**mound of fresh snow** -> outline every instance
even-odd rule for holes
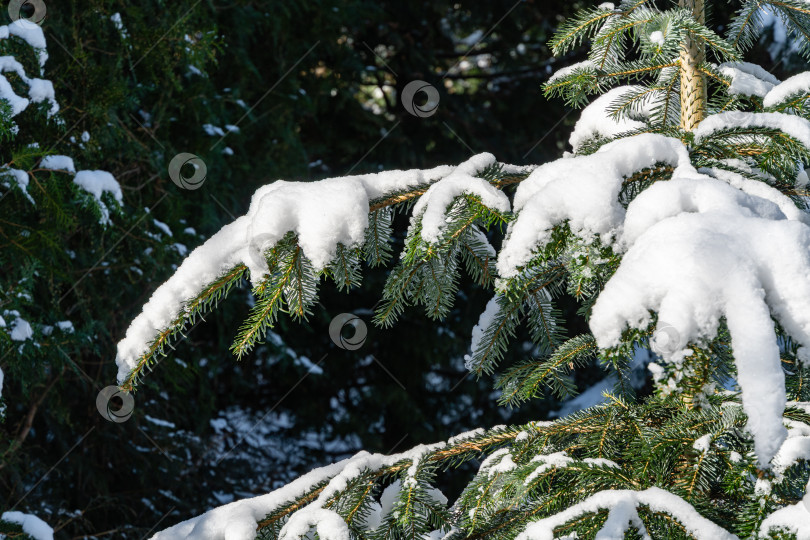
[[[517,275],[518,268],[528,263],[536,250],[549,241],[553,227],[567,221],[574,234],[587,238],[600,235],[607,244],[616,235],[624,220],[625,210],[619,202],[619,195],[624,179],[635,172],[661,164],[677,167],[676,174],[696,174],[684,145],[676,139],[656,134],[643,134],[607,143],[597,152],[591,155],[560,159],[538,167],[517,187],[513,207],[518,216],[509,226],[504,244],[497,261],[497,268],[500,275],[507,278]]]
[[[611,138],[622,133],[645,127],[645,122],[627,117],[615,118],[609,113],[610,106],[615,106],[625,94],[643,88],[639,86],[619,86],[603,94],[583,109],[573,131],[570,136],[569,143],[573,148],[573,152],[577,153],[585,142],[596,137]],[[649,117],[649,108],[644,108],[641,112],[641,116]]]
[[[704,177],[659,182],[642,192],[628,207],[621,247],[627,250],[619,268],[599,296],[593,309],[590,325],[600,347],[609,348],[619,344],[623,327],[644,328],[651,322],[650,311],[658,312],[658,327],[671,326],[679,339],[664,354],[665,360],[678,363],[691,353],[686,343],[707,341],[716,334],[721,317],[725,317],[731,335],[739,385],[761,467],[766,468],[787,436],[781,420],[785,404],[784,380],[772,316],[801,344],[810,344],[810,283],[805,277],[810,274],[810,227],[799,221],[788,220],[777,204],[769,200],[742,192],[721,181]]]
[[[7,522],[21,525],[23,532],[27,534],[36,540],[53,540],[53,529],[45,522],[39,518],[31,514],[27,514],[17,511],[9,511],[2,514],[0,519]]]

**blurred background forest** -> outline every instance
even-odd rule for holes
[[[318,310],[302,325],[283,317],[265,344],[238,362],[227,349],[250,305],[249,285],[244,283],[213,316],[195,326],[136,393],[133,417],[119,425],[105,420],[95,408],[98,390],[115,382],[115,346],[135,314],[188,251],[246,210],[254,190],[277,179],[304,181],[390,169],[424,168],[462,162],[474,153],[491,152],[499,161],[517,164],[541,163],[562,156],[577,113],[560,101],[545,100],[539,87],[557,68],[582,58],[553,58],[546,44],[557,24],[586,2],[544,1],[194,0],[184,2],[92,0],[49,2],[43,28],[49,46],[45,74],[54,83],[62,124],[33,117],[37,130],[3,135],[3,163],[25,161],[24,149],[36,141],[58,153],[70,153],[84,168],[109,170],[122,186],[124,206],[103,230],[57,189],[32,208],[21,193],[0,187],[0,313],[8,322],[17,314],[31,321],[32,337],[21,342],[0,327],[0,367],[3,371],[0,435],[0,511],[15,509],[35,514],[55,528],[57,538],[140,538],[220,504],[270,491],[311,468],[365,450],[387,453],[442,439],[474,427],[544,419],[565,406],[551,395],[515,410],[499,406],[492,378],[467,377],[464,362],[472,330],[491,293],[466,284],[448,321],[433,321],[414,308],[392,329],[376,329],[370,321],[387,269],[368,270],[362,289],[346,294],[324,285]],[[198,190],[183,190],[168,179],[167,163],[181,151],[198,155],[207,165],[207,180]],[[329,321],[344,312],[354,313],[368,323],[368,338],[357,351],[342,350],[329,339]],[[420,79],[439,89],[437,113],[423,119],[408,113],[398,100],[403,86]],[[771,65],[779,78],[794,70],[796,58],[765,41],[749,60]],[[598,369],[577,374],[580,390],[599,381]],[[73,332],[47,330],[57,321],[71,321]],[[519,359],[533,354],[531,348],[518,346],[508,353]],[[401,242],[407,221],[398,215],[394,236]],[[45,171],[42,182],[59,183],[58,177]]]

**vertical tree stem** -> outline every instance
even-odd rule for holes
[[[698,69],[699,65],[705,61],[705,44],[691,36],[687,36],[684,41],[680,55],[680,127],[686,131],[693,131],[704,117],[707,99],[707,92],[705,76]],[[679,6],[691,10],[694,17],[701,24],[705,24],[705,7],[704,0],[679,0]]]

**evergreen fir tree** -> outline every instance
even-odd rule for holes
[[[304,538],[315,532],[322,539],[427,537],[434,538],[804,538],[810,537],[810,406],[806,381],[810,371],[810,229],[804,164],[810,163],[810,72],[780,82],[763,68],[740,59],[762,32],[762,7],[772,10],[800,41],[810,33],[810,11],[802,1],[744,1],[723,37],[714,31],[702,0],[686,0],[665,8],[644,0],[628,0],[583,11],[561,27],[551,46],[560,55],[589,40],[588,60],[558,71],[544,89],[576,106],[601,93],[583,112],[572,136],[573,154],[536,168],[500,164],[489,154],[478,155],[458,166],[337,178],[305,184],[274,182],[255,192],[248,212],[196,249],[152,297],[118,346],[119,385],[132,391],[184,330],[215,307],[241,279],[250,278],[256,303],[231,347],[237,358],[251,352],[282,313],[305,321],[316,302],[322,276],[346,290],[359,286],[362,265],[391,264],[390,225],[394,211],[412,213],[405,248],[391,270],[374,321],[381,326],[394,324],[408,305],[421,305],[430,319],[443,319],[455,300],[462,270],[496,293],[473,332],[468,368],[477,374],[494,373],[516,327],[526,323],[541,354],[498,374],[504,404],[517,404],[549,390],[563,397],[574,394],[571,371],[595,361],[617,382],[604,403],[555,421],[483,429],[391,456],[365,453],[314,471],[273,493],[222,507],[156,535],[165,538]],[[452,504],[434,486],[437,474],[479,458],[479,470]],[[629,366],[648,348],[661,357],[649,366],[656,382],[653,396],[638,398],[629,379]],[[578,299],[591,333],[570,336],[554,303],[566,294]],[[489,241],[502,226],[507,232],[498,253]]]

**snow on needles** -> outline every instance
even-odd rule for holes
[[[690,161],[686,147],[678,140],[656,134],[642,134],[611,142],[601,147],[599,151],[591,155],[559,159],[539,167],[517,187],[513,206],[518,218],[508,226],[507,236],[497,262],[497,268],[501,276],[507,278],[516,276],[519,268],[530,261],[535,250],[549,241],[553,227],[567,221],[573,233],[589,240],[598,234],[606,244],[617,234],[624,220],[625,211],[618,199],[624,178],[635,172],[661,163],[676,167],[676,174],[697,174]]]
[[[485,206],[503,212],[508,212],[510,208],[510,202],[506,195],[490,183],[483,179],[473,176],[477,173],[496,163],[495,157],[488,153],[482,153],[471,158],[466,162],[458,166],[451,174],[432,185],[418,201],[414,207],[413,215],[415,219],[421,218],[422,227],[421,236],[426,242],[435,243],[439,241],[442,229],[446,226],[446,218],[447,210],[457,196],[463,193],[477,195]]]
[[[752,113],[735,111],[711,115],[701,122],[694,131],[695,143],[699,144],[702,140],[720,131],[738,128],[767,128],[779,130],[796,139],[806,147],[810,149],[810,122],[798,116],[779,113]]]
[[[637,510],[639,506],[646,506],[653,512],[666,514],[674,517],[690,536],[704,540],[739,540],[737,536],[730,533],[702,516],[688,503],[681,498],[660,488],[653,487],[642,491],[618,490],[608,490],[599,492],[557,514],[531,523],[522,533],[517,536],[515,540],[555,540],[554,529],[584,514],[605,510],[609,511],[607,519],[594,538],[598,540],[606,540],[624,538],[629,527],[637,528],[644,538],[649,538]]]
[[[645,127],[645,122],[623,116],[617,119],[611,116],[609,112],[610,107],[618,102],[623,95],[643,88],[639,86],[619,86],[603,94],[583,109],[573,131],[570,136],[569,143],[572,147],[575,154],[579,151],[584,143],[596,137],[611,138],[617,135]],[[648,117],[650,112],[649,107],[641,107],[640,116]]]
[[[810,229],[807,214],[768,185],[728,175],[713,178],[699,173],[691,166],[686,148],[679,141],[659,135],[645,134],[608,143],[595,154],[558,160],[539,167],[518,187],[513,205],[518,218],[511,222],[496,265],[502,278],[514,277],[550,239],[552,228],[566,222],[574,234],[590,242],[597,236],[624,256],[618,270],[608,282],[595,303],[589,325],[602,350],[619,345],[624,328],[644,329],[651,323],[651,312],[658,313],[659,327],[671,326],[677,334],[676,346],[664,353],[664,360],[679,364],[692,352],[686,345],[704,342],[714,337],[723,318],[730,330],[742,397],[760,466],[766,469],[788,435],[781,422],[786,396],[773,318],[800,344],[810,347],[810,282]],[[810,122],[780,113],[724,113],[708,117],[695,131],[696,142],[729,127],[766,127],[779,129],[810,147]],[[624,178],[637,171],[662,164],[675,167],[671,181],[655,183],[635,198],[625,210],[618,200]],[[486,322],[496,306],[490,305],[482,318]]]
[[[31,102],[36,103],[49,102],[50,107],[47,113],[49,117],[58,112],[59,106],[54,96],[54,87],[50,80],[28,77],[23,67],[13,56],[0,56],[0,99],[7,100],[11,108],[11,116],[16,116],[28,107]],[[34,49],[38,57],[40,71],[48,57],[46,46],[46,42],[43,31],[40,27],[21,20],[17,20],[8,25],[0,26],[0,39],[8,39],[11,35],[23,40]],[[14,72],[20,80],[28,86],[28,99],[17,95],[8,79],[2,73],[4,72]]]
[[[718,66],[718,71],[732,79],[732,81],[727,91],[731,95],[738,95],[755,96],[763,98],[780,82],[778,79],[758,65],[745,62],[726,62]]]
[[[256,536],[257,523],[271,512],[301,497],[318,484],[327,482],[314,501],[293,513],[280,532],[279,540],[304,537],[313,527],[322,540],[350,540],[348,524],[334,511],[323,507],[339,491],[345,489],[349,482],[365,472],[379,470],[405,460],[416,460],[427,452],[443,448],[446,443],[438,443],[430,446],[420,445],[406,452],[389,456],[360,452],[351,458],[314,470],[279,489],[265,495],[234,502],[217,508],[153,535],[152,540],[253,540]]]
[[[253,540],[256,535],[256,524],[271,511],[302,496],[314,486],[335,476],[355,458],[350,458],[340,462],[316,469],[300,477],[282,488],[261,496],[233,502],[213,509],[201,515],[178,524],[154,535],[151,540]]]
[[[19,511],[9,511],[3,513],[0,519],[9,523],[17,524],[21,526],[24,533],[28,535],[35,540],[53,540],[54,531],[48,524],[36,516],[31,514],[26,514]]]
[[[472,371],[474,368],[473,359],[481,348],[485,345],[485,332],[500,311],[500,307],[498,302],[499,296],[497,295],[490,299],[485,309],[481,314],[478,323],[472,328],[471,351],[470,355],[465,356],[465,366],[468,371]]]
[[[225,226],[202,245],[190,253],[172,277],[159,287],[130,326],[124,339],[119,342],[116,361],[119,368],[118,381],[123,381],[160,330],[167,328],[183,309],[185,303],[222,274],[240,264],[246,264],[255,285],[269,269],[262,253],[290,232],[297,234],[299,244],[317,272],[322,269],[335,257],[338,244],[351,247],[363,244],[371,201],[419,186],[432,185],[414,210],[422,215],[423,233],[426,239],[438,236],[444,225],[444,213],[454,197],[468,192],[481,197],[482,202],[502,211],[509,211],[508,198],[488,183],[472,175],[496,161],[491,154],[480,154],[457,167],[443,166],[428,170],[396,170],[364,175],[327,179],[315,182],[294,182],[278,181],[260,188],[254,194],[247,214]]]
[[[805,495],[804,500],[792,505],[787,506],[777,510],[766,518],[762,523],[760,527],[760,533],[761,537],[765,538],[771,535],[773,530],[791,531],[796,534],[796,540],[810,540],[810,486],[808,486],[808,495]]]
[[[716,335],[721,317],[725,317],[730,333],[748,427],[754,436],[755,449],[761,468],[766,468],[787,436],[782,420],[786,397],[779,352],[772,317],[801,344],[810,345],[810,283],[810,227],[799,221],[789,220],[774,202],[733,188],[721,180],[696,177],[659,182],[642,192],[628,207],[620,249],[627,249],[619,268],[606,285],[593,308],[590,326],[600,348],[609,348],[619,344],[623,327],[644,328],[651,322],[650,311],[658,312],[658,327],[670,326],[676,334],[675,345],[663,354],[664,360],[679,363],[691,353],[686,343],[700,343]]]
[[[769,91],[764,97],[763,101],[763,105],[770,108],[778,105],[784,102],[790,97],[798,95],[802,95],[806,98],[810,91],[810,72],[803,72],[789,78]]]

